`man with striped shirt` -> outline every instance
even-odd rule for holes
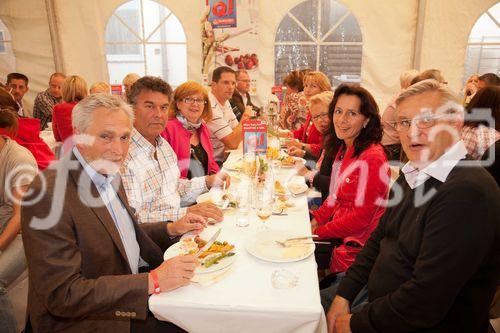
[[[211,121],[207,123],[209,129],[211,134],[210,138],[214,149],[214,156],[216,161],[220,164],[223,162],[225,149],[236,149],[242,139],[242,122],[239,123],[233,111],[229,101],[232,97],[236,84],[236,75],[234,70],[226,66],[222,66],[215,69],[212,75],[211,93],[209,91],[209,97],[212,108],[213,117]],[[251,106],[246,108],[241,119],[242,121],[250,118],[252,113]]]

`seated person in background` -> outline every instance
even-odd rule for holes
[[[136,217],[140,223],[166,221],[179,219],[187,213],[194,213],[218,221],[222,221],[222,211],[212,203],[207,202],[194,205],[190,207],[181,207],[181,202],[193,203],[199,195],[207,191],[214,186],[220,186],[225,180],[229,181],[228,174],[220,173],[203,177],[197,177],[190,180],[181,178],[176,155],[167,141],[160,135],[165,129],[168,118],[168,111],[171,101],[172,89],[166,82],[159,78],[147,76],[136,81],[129,94],[135,115],[134,127],[131,133],[131,139],[130,148],[121,172],[124,187],[127,193],[129,203],[135,210]]]
[[[305,72],[297,70],[294,70],[287,75],[283,80],[283,84],[286,88],[286,93],[284,103],[284,107],[281,108],[280,117],[279,115],[280,127],[283,129],[294,130],[299,128],[303,125],[299,123],[293,123],[292,120],[297,118],[289,117],[298,113],[298,101],[302,94],[304,88],[303,85],[303,80]],[[302,120],[305,121],[305,118]]]
[[[500,77],[494,73],[487,73],[480,76],[479,76],[477,85],[478,89],[478,90],[488,86],[500,86]]]
[[[55,155],[43,139],[40,138],[40,120],[33,118],[19,117],[17,111],[19,106],[8,92],[0,88],[0,108],[8,108],[15,112],[17,117],[17,125],[15,129],[10,127],[9,125],[4,126],[0,126],[0,134],[7,136],[14,140],[19,144],[30,151],[36,160],[39,169],[43,170],[55,159]]]
[[[19,107],[18,110],[18,115],[26,117],[33,117],[33,111],[29,104],[24,97],[29,89],[29,80],[27,76],[23,74],[19,73],[11,73],[7,75],[7,91],[11,93]]]
[[[101,93],[110,94],[111,92],[111,88],[109,84],[105,82],[96,82],[90,87],[89,92],[91,94],[97,93]]]
[[[219,171],[219,167],[214,158],[213,153],[213,148],[210,139],[210,135],[206,122],[212,120],[212,110],[206,89],[201,85],[192,81],[188,81],[175,89],[172,102],[170,104],[168,112],[169,118],[165,129],[161,134],[168,142],[177,156],[177,162],[182,178],[192,179],[192,178],[215,174]]]
[[[321,146],[322,136],[311,122],[310,102],[313,96],[322,92],[331,91],[331,85],[329,80],[323,72],[308,72],[304,77],[304,87],[303,96],[299,100],[299,110],[295,115],[291,115],[292,120],[295,119],[292,123],[299,118],[304,118],[306,121],[301,121],[302,127],[292,131],[292,136],[300,141],[289,141],[287,145],[291,155],[301,157],[303,151],[309,154],[313,159],[317,159],[319,156]],[[290,149],[293,147],[297,149]]]
[[[62,95],[63,103],[54,106],[52,127],[55,140],[62,143],[73,135],[73,129],[71,121],[72,113],[74,106],[88,95],[88,91],[86,81],[80,76],[73,75],[68,77],[67,77],[62,86]]]
[[[299,129],[292,132],[293,137],[301,141],[290,140],[287,144],[288,148],[288,154],[292,156],[305,157],[303,158],[317,160],[321,152],[321,144],[323,139],[323,135],[327,133],[330,126],[330,123],[328,117],[328,109],[333,97],[333,92],[329,91],[325,91],[315,95],[310,99],[310,111],[304,126]]]
[[[431,79],[438,81],[439,83],[445,85],[449,83],[445,80],[445,79],[441,71],[437,69],[429,69],[424,71],[417,76],[411,81],[411,85],[412,85],[419,82],[424,80]]]
[[[128,73],[124,78],[122,82],[124,91],[122,96],[124,100],[126,100],[130,105],[130,101],[128,98],[132,85],[139,79],[141,78],[141,76],[135,73]]]
[[[384,211],[383,203],[387,197],[390,177],[389,168],[383,148],[380,144],[382,132],[378,107],[372,95],[364,88],[353,85],[342,84],[336,89],[332,104],[334,105],[330,132],[336,134],[329,136],[329,141],[325,142],[325,147],[331,147],[334,161],[330,186],[330,193],[319,209],[310,212],[313,217],[311,221],[312,232],[323,238],[341,240],[341,245],[334,248],[327,246],[323,249],[316,250],[318,267],[325,268],[329,266],[332,273],[344,272],[352,263],[371,233],[376,227]]]
[[[400,160],[401,144],[399,140],[399,136],[395,128],[396,112],[395,100],[403,91],[409,87],[413,79],[419,75],[419,71],[412,69],[402,73],[400,77],[400,90],[393,96],[392,100],[386,108],[381,117],[382,121],[383,131],[382,143],[387,153],[389,160]]]
[[[327,127],[323,136],[321,153],[319,158],[315,165],[315,169],[310,170],[301,164],[296,166],[297,174],[304,177],[307,185],[316,189],[321,192],[322,202],[325,201],[329,194],[331,173],[333,161],[332,150],[330,146],[326,146],[326,142],[330,141],[329,136],[336,134],[332,132],[328,132],[331,128],[333,111],[334,105],[332,104],[333,92],[324,92],[314,96],[311,100],[311,114],[322,117],[315,119],[323,121],[326,123]]]
[[[225,149],[236,149],[242,140],[242,123],[237,120],[229,101],[234,92],[236,83],[236,76],[234,70],[225,66],[215,68],[212,75],[211,92],[209,92],[209,98],[212,109],[212,119],[207,124],[211,134],[210,138],[214,149],[214,157],[219,165],[225,160]],[[247,106],[242,116],[241,121],[248,119],[253,115],[252,106]]]
[[[469,154],[475,159],[480,159],[487,160],[493,149],[494,153],[492,164],[485,166],[490,173],[494,177],[498,184],[500,184],[500,149],[498,149],[500,141],[500,86],[488,86],[478,91],[471,100],[466,109],[466,120],[461,133],[461,137]],[[494,120],[495,128],[490,127],[494,125],[490,122]]]
[[[196,265],[194,256],[178,256],[163,262],[163,251],[179,239],[173,237],[182,234],[189,225],[198,225],[197,231],[203,229],[205,219],[194,215],[188,215],[175,223],[154,223],[139,225],[135,220],[121,184],[118,171],[127,154],[134,116],[130,107],[118,97],[104,94],[93,94],[82,100],[75,108],[72,118],[76,143],[71,152],[56,163],[54,169],[47,169],[33,181],[22,207],[22,234],[29,271],[29,279],[27,332],[184,332],[170,323],[157,321],[148,310],[148,299],[158,285],[160,292],[166,292],[189,284]]]
[[[467,151],[458,136],[463,122],[462,108],[458,99],[445,87],[434,80],[425,80],[410,87],[397,98],[397,127],[403,148],[409,160],[393,186],[391,203],[375,230],[340,283],[321,292],[323,306],[327,309],[328,332],[486,332],[488,325],[488,310],[498,282],[500,266],[500,205],[500,192],[492,177],[478,164],[466,157]],[[368,303],[351,314],[357,294],[367,285]]]
[[[256,106],[252,103],[251,98],[249,93],[251,84],[251,80],[249,75],[246,70],[237,70],[236,73],[236,88],[233,93],[230,103],[234,113],[239,122],[247,106],[252,106],[250,107],[256,108]]]
[[[474,74],[469,77],[463,90],[464,99],[463,102],[463,106],[467,106],[470,101],[478,90],[479,75],[478,74]]]
[[[66,77],[63,73],[56,73],[51,74],[49,81],[49,87],[45,91],[38,93],[34,101],[33,114],[34,118],[40,119],[40,130],[45,130],[50,122],[52,122],[52,117],[53,107],[57,104],[62,103],[62,85]]]
[[[0,251],[0,325],[2,332],[9,333],[18,332],[16,321],[6,289],[24,271],[26,264],[20,231],[21,227],[21,208],[20,201],[38,170],[33,156],[29,151],[8,137],[0,134]],[[13,109],[5,109],[0,107],[0,129],[7,129],[17,132],[17,115]]]

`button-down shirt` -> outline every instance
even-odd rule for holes
[[[33,117],[40,119],[40,129],[43,130],[47,128],[47,124],[52,121],[52,114],[54,105],[61,103],[62,98],[57,98],[51,95],[48,89],[37,95],[34,101],[33,113]]]
[[[228,99],[223,106],[211,92],[209,93],[209,97],[212,108],[213,117],[212,120],[207,123],[210,133],[210,137],[213,147],[215,160],[220,161],[224,160],[224,152],[225,146],[221,139],[231,134],[233,129],[239,124]]]
[[[119,234],[125,250],[132,273],[134,274],[138,273],[138,267],[146,264],[140,257],[140,249],[137,241],[132,219],[122,202],[119,198],[116,191],[111,183],[115,176],[109,176],[107,177],[99,173],[87,163],[76,147],[74,147],[73,152],[78,160],[82,165],[84,170],[89,176],[96,187],[106,207],[114,222]]]
[[[411,162],[406,163],[401,170],[404,174],[406,180],[412,190],[421,185],[431,177],[436,179],[444,183],[446,180],[449,174],[459,161],[467,156],[467,149],[462,141],[459,141],[437,159],[424,168],[420,170],[411,164]]]
[[[180,178],[180,173],[177,163],[177,158],[173,150],[165,139],[159,135],[156,139],[156,146],[152,144],[141,135],[137,130],[133,128],[128,155],[121,169],[122,179],[129,203],[136,211],[137,220],[141,223],[169,221],[176,220],[185,215],[187,210],[181,207],[181,199],[186,202],[195,201],[198,196],[207,191],[205,177],[197,177],[190,180]]]

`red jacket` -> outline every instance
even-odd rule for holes
[[[16,141],[16,142],[30,151],[36,160],[40,170],[44,170],[55,158],[54,154],[47,144],[40,137],[40,119],[19,117],[18,120],[18,132],[16,137],[4,129],[0,129],[0,134],[8,136]]]
[[[182,124],[178,119],[174,118],[169,120],[168,121],[165,129],[161,134],[169,143],[177,156],[179,170],[180,170],[182,178],[186,178],[188,172],[190,161],[191,152],[190,147],[190,142],[191,132],[185,129]],[[214,158],[214,153],[212,144],[210,140],[210,133],[204,121],[198,131],[202,147],[206,151],[208,158],[208,174],[214,174],[219,171],[219,167]]]
[[[343,239],[343,244],[334,249],[330,266],[331,272],[341,272],[346,270],[353,262],[360,248],[346,245],[350,241],[363,246],[371,233],[376,227],[380,218],[385,211],[385,207],[378,205],[376,199],[383,200],[387,198],[390,179],[390,172],[385,153],[380,144],[372,144],[357,157],[353,157],[354,148],[350,147],[345,153],[344,159],[340,158],[343,151],[338,153],[332,168],[332,174],[330,186],[330,194],[320,208],[311,213],[319,224],[314,233],[323,238],[332,238]],[[381,179],[381,175],[387,175],[386,179]]]
[[[312,155],[319,157],[321,152],[321,148],[323,137],[321,133],[317,129],[314,124],[311,120],[311,115],[309,114],[304,125],[296,130],[292,131],[294,137],[304,143],[310,144]]]
[[[55,140],[59,142],[64,142],[65,140],[73,135],[72,118],[72,111],[74,107],[77,103],[75,102],[69,103],[65,102],[60,104],[55,104],[52,117],[52,124],[54,136]]]

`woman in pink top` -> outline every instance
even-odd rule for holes
[[[188,81],[180,85],[174,92],[173,100],[169,108],[169,120],[164,131],[162,132],[162,136],[167,140],[177,156],[181,177],[190,179],[196,177],[214,174],[220,170],[214,158],[213,147],[210,140],[210,134],[205,122],[212,120],[212,110],[207,92],[204,87],[197,83],[192,81]]]
[[[79,76],[74,75],[66,78],[66,79],[62,87],[62,95],[63,103],[54,105],[54,108],[52,118],[52,127],[55,140],[62,143],[73,135],[72,120],[72,110],[76,104],[88,95],[88,91],[86,81]]]

